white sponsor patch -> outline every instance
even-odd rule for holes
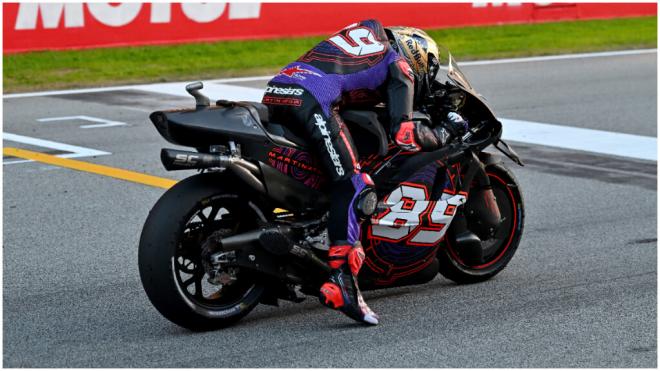
[[[299,88],[285,87],[281,87],[267,86],[265,92],[265,93],[270,94],[282,95],[297,96],[301,96],[304,92],[304,90]]]
[[[327,129],[326,122],[320,114],[315,114],[314,117],[316,121],[315,123],[324,139],[325,145],[330,157],[332,161],[335,166],[336,173],[340,176],[344,176],[345,172],[341,163],[340,157],[333,146],[329,131]]]

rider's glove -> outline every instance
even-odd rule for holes
[[[421,148],[417,141],[415,137],[415,123],[412,121],[406,121],[401,123],[399,128],[395,136],[395,141],[398,146],[405,151],[418,152]]]
[[[439,125],[433,128],[432,131],[436,139],[438,144],[437,147],[440,148],[445,146],[446,144],[450,142],[453,137],[453,135],[444,127]]]
[[[459,137],[464,135],[469,129],[467,121],[461,116],[455,112],[449,112],[447,115],[445,120],[443,120],[442,125],[455,137]]]

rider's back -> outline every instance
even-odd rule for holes
[[[296,61],[286,66],[271,82],[300,85],[313,95],[328,114],[332,104],[373,104],[383,101],[383,87],[387,80],[389,65],[399,57],[390,45],[383,26],[377,20],[366,20],[349,26],[318,44]]]

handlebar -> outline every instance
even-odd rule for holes
[[[476,134],[481,130],[482,130],[486,124],[482,123],[480,124],[474,128],[470,128],[460,139],[461,142],[467,142]]]

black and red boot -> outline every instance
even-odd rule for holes
[[[363,249],[359,241],[354,246],[346,245],[330,246],[328,262],[332,270],[330,274],[329,282],[322,285],[319,298],[322,304],[329,307],[340,311],[356,321],[371,325],[376,325],[379,321],[378,317],[367,305],[362,296],[357,283],[357,277],[365,257]]]

